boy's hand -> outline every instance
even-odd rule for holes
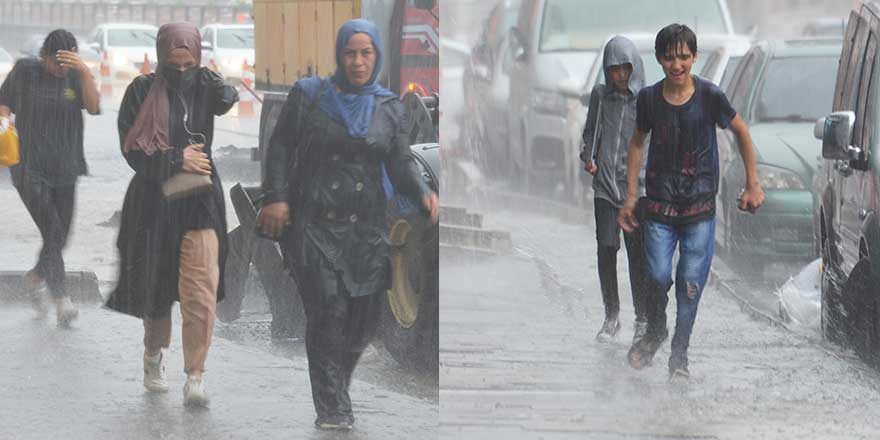
[[[591,160],[586,162],[585,161],[584,169],[589,173],[595,177],[598,171],[598,166]]]
[[[750,212],[754,214],[763,204],[765,199],[764,193],[759,184],[752,185],[749,185],[742,193],[738,201],[738,208],[741,210]]]
[[[617,221],[620,227],[627,233],[631,233],[640,226],[636,218],[635,213],[636,200],[628,198],[627,199],[623,206],[620,210],[618,216]]]

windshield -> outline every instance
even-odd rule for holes
[[[236,28],[234,29],[219,29],[218,31],[217,42],[218,48],[239,49],[252,49],[255,47],[254,42],[254,28]]]
[[[113,29],[108,31],[108,46],[115,47],[151,47],[155,46],[157,31],[148,29]]]
[[[719,86],[722,90],[726,91],[736,69],[743,57],[730,57],[726,66],[720,82]]]
[[[664,26],[676,22],[686,24],[697,33],[727,33],[721,8],[718,1],[700,0],[669,0],[661,2],[655,0],[641,1],[634,0],[622,2],[618,0],[547,0],[543,14],[539,47],[539,51],[573,51],[596,50],[600,48],[609,35],[630,32],[646,32],[655,33]]]
[[[813,122],[828,112],[832,105],[838,62],[838,56],[825,56],[821,57],[808,57],[778,58],[770,61],[756,105],[756,120],[763,122]]]

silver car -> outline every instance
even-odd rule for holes
[[[242,78],[253,71],[255,55],[254,30],[254,24],[209,24],[201,29],[202,41],[202,63],[213,68],[227,78]]]

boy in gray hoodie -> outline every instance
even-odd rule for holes
[[[644,85],[644,72],[642,60],[635,45],[625,37],[615,36],[605,45],[603,65],[605,84],[597,84],[591,92],[587,119],[583,133],[584,148],[581,157],[585,164],[585,170],[593,175],[596,233],[598,244],[598,271],[605,311],[605,321],[596,338],[601,342],[610,341],[620,329],[618,288],[616,264],[620,241],[621,229],[616,220],[627,195],[627,161],[628,145],[636,125],[636,102],[639,91]],[[636,318],[634,329],[634,342],[644,336],[647,326],[646,302],[647,296],[647,273],[642,229],[637,229],[630,233],[623,233],[629,262],[630,281]],[[640,179],[642,195],[644,191],[644,168]]]

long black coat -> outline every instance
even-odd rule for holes
[[[356,297],[379,293],[390,287],[390,247],[385,220],[386,194],[382,185],[382,165],[386,170],[394,189],[421,204],[422,197],[431,193],[420,174],[408,144],[410,130],[404,107],[396,96],[376,97],[375,107],[366,138],[352,138],[344,125],[334,120],[316,105],[317,97],[311,97],[298,85],[291,90],[269,143],[263,187],[266,193],[265,203],[285,201],[289,202],[292,224],[281,241],[295,273],[316,268],[325,260],[341,278],[349,297]],[[325,78],[325,88],[331,86]]]
[[[159,318],[167,316],[173,302],[178,300],[179,259],[180,245],[184,234],[191,229],[214,228],[219,241],[220,287],[218,291],[218,301],[224,297],[223,272],[227,249],[225,206],[220,178],[214,165],[213,190],[169,203],[161,195],[161,183],[183,169],[183,152],[189,138],[183,128],[185,107],[189,113],[187,127],[190,131],[205,134],[206,142],[203,151],[211,158],[214,117],[225,114],[239,98],[234,88],[223,83],[220,76],[202,66],[195,85],[179,98],[174,92],[169,93],[170,115],[169,135],[173,148],[163,153],[159,151],[149,156],[140,151],[124,153],[126,160],[136,173],[129,185],[124,201],[117,244],[120,254],[120,272],[118,285],[106,304],[110,308],[133,316]],[[128,87],[120,107],[118,126],[121,145],[132,126],[155,78],[155,74],[138,76]],[[184,107],[182,100],[189,101],[188,106]]]

